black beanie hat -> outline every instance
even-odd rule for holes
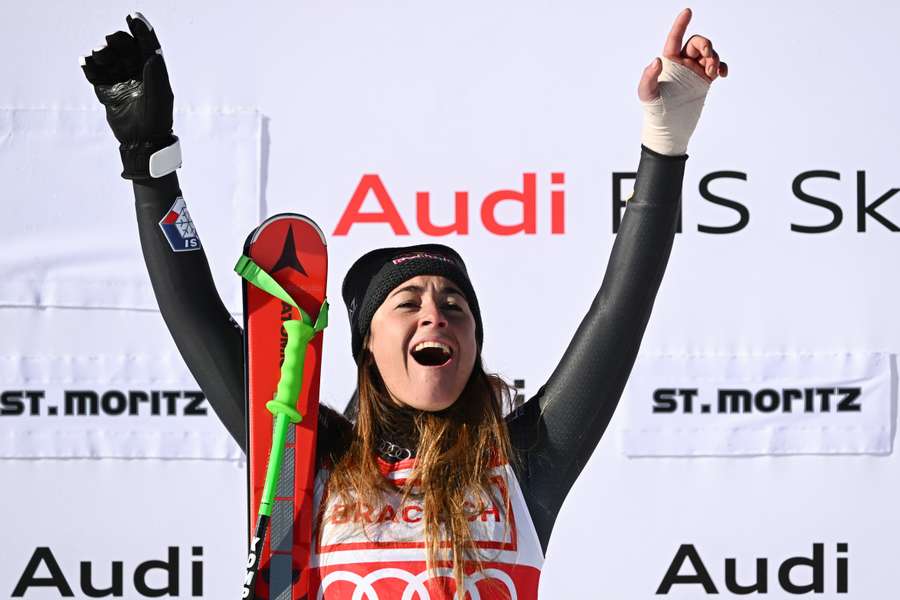
[[[483,337],[482,322],[477,299],[462,258],[452,248],[439,244],[424,244],[413,246],[377,249],[365,254],[352,265],[343,282],[342,295],[348,311],[352,334],[352,352],[354,359],[358,361],[362,348],[363,339],[368,332],[374,314],[392,290],[405,281],[420,275],[432,275],[445,277],[457,285],[466,298],[475,321],[477,347],[480,352]]]

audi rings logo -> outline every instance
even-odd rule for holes
[[[448,568],[437,569],[434,577],[426,570],[416,574],[397,568],[383,568],[363,576],[349,571],[335,571],[328,574],[322,581],[317,596],[317,600],[322,600],[329,585],[343,581],[355,585],[353,600],[387,600],[387,596],[381,599],[373,584],[383,580],[396,579],[406,583],[399,600],[429,600],[433,599],[425,583],[440,578],[452,578],[452,570]],[[480,600],[481,596],[477,586],[479,582],[488,580],[492,584],[502,584],[511,600],[517,600],[516,586],[508,574],[498,569],[486,569],[465,578],[465,595],[472,600]],[[390,598],[397,598],[397,590],[391,589]]]

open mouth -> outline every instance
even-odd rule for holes
[[[418,343],[414,348],[411,354],[416,362],[424,366],[441,366],[447,363],[452,357],[452,349],[447,345],[440,342],[428,341]]]

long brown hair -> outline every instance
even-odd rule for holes
[[[510,441],[503,415],[511,397],[509,386],[499,376],[485,372],[480,355],[476,359],[472,372],[459,398],[448,408],[436,413],[398,409],[390,397],[379,373],[373,356],[364,346],[358,370],[358,414],[349,447],[335,467],[329,481],[329,494],[336,494],[345,507],[364,505],[376,506],[384,500],[386,492],[397,490],[382,474],[376,459],[380,433],[404,427],[413,429],[411,437],[418,440],[415,466],[402,489],[403,499],[414,496],[422,501],[427,569],[434,575],[439,562],[451,562],[457,598],[463,598],[466,567],[482,570],[483,562],[470,530],[470,522],[485,509],[489,499],[505,514],[509,515],[508,494],[498,497],[490,480],[493,465],[508,463],[512,455]]]

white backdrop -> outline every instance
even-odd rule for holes
[[[351,261],[370,247],[427,241],[416,223],[416,193],[430,192],[435,224],[450,223],[454,191],[469,191],[469,234],[441,238],[466,256],[483,307],[486,363],[509,379],[524,379],[527,395],[536,391],[549,374],[600,283],[612,240],[612,175],[637,168],[640,115],[634,91],[641,70],[657,52],[680,5],[670,2],[622,6],[586,2],[322,3],[276,1],[259,6],[214,2],[156,2],[140,8],[106,0],[83,5],[56,1],[6,5],[0,29],[0,109],[90,110],[103,117],[76,60],[138,8],[154,23],[163,44],[180,112],[262,114],[256,170],[244,175],[259,184],[245,201],[263,215],[292,210],[314,216],[329,236],[332,300]],[[894,445],[900,320],[895,316],[897,236],[870,215],[858,232],[860,182],[866,205],[899,186],[893,62],[900,52],[895,29],[900,9],[873,2],[722,3],[695,2],[692,30],[709,35],[731,68],[731,78],[714,83],[690,151],[684,190],[684,221],[624,403],[629,411],[649,410],[651,386],[690,387],[682,381],[661,382],[652,365],[681,360],[847,355],[888,357],[887,415],[874,424],[890,431],[887,448],[878,453],[627,458],[620,442],[630,413],[621,409],[564,506],[551,541],[541,587],[546,598],[652,598],[681,546],[692,543],[723,598],[739,597],[725,589],[726,558],[737,558],[737,581],[752,582],[756,558],[768,558],[769,598],[783,598],[777,566],[790,557],[813,557],[813,544],[823,543],[825,597],[873,600],[893,591],[900,483]],[[78,598],[80,561],[91,561],[95,587],[109,586],[112,561],[124,561],[125,597],[140,597],[130,583],[139,562],[166,559],[169,547],[180,549],[180,597],[192,597],[191,562],[202,562],[203,598],[235,596],[244,555],[244,464],[224,446],[212,458],[0,458],[4,542],[0,551],[0,597],[9,597],[37,548],[48,547]],[[176,352],[157,312],[140,307],[76,308],[36,293],[30,302],[4,297],[0,312],[0,359],[16,362],[73,356],[135,356],[163,364]],[[47,204],[48,181],[65,191],[54,202],[100,211],[137,244],[130,185],[119,178],[118,152],[110,134],[107,151],[82,170],[55,168],[45,155],[2,154],[5,275],[28,267],[54,274],[21,250],[22,230],[56,249],[68,239],[34,220],[34,210]],[[227,203],[214,188],[215,171],[202,167],[203,139],[191,139],[175,117],[184,150],[182,189],[210,257],[221,290],[235,289],[230,269],[243,243],[243,233],[227,244],[213,224]],[[521,190],[525,173],[536,174],[537,233],[498,237],[481,223],[480,202],[497,189]],[[378,175],[412,235],[397,237],[386,224],[355,224],[346,235],[333,235],[340,216],[364,175]],[[322,401],[341,407],[353,388],[348,325],[337,317],[327,332]],[[741,203],[750,212],[746,228],[731,234],[702,233],[697,225],[721,227],[737,222],[738,212],[703,199],[701,180],[720,170],[746,174],[712,181],[708,192]],[[832,232],[793,232],[790,225],[822,226],[832,220],[831,210],[799,200],[792,187],[798,174],[829,170],[801,185],[803,192],[838,204],[844,219]],[[853,379],[823,367],[804,382],[775,371],[787,387],[853,385]],[[553,190],[565,192],[565,233],[551,234],[550,211]],[[758,389],[739,369],[720,375],[722,386]],[[679,584],[663,597],[701,598],[707,595],[698,584]],[[877,213],[900,225],[900,201],[888,196]],[[61,598],[58,588],[29,588],[26,598]],[[82,150],[60,142],[55,157],[61,164]],[[2,415],[2,432],[18,427],[26,416]],[[836,583],[845,559],[849,591],[840,594]],[[508,203],[496,213],[502,223],[516,222]],[[812,570],[797,568],[793,583],[809,583]],[[0,391],[18,390],[26,385],[12,377]],[[17,141],[4,129],[0,149]],[[564,173],[565,184],[551,184],[551,173]],[[50,577],[45,561],[35,576]],[[202,427],[219,427],[210,414]],[[364,209],[379,208],[370,195]]]

